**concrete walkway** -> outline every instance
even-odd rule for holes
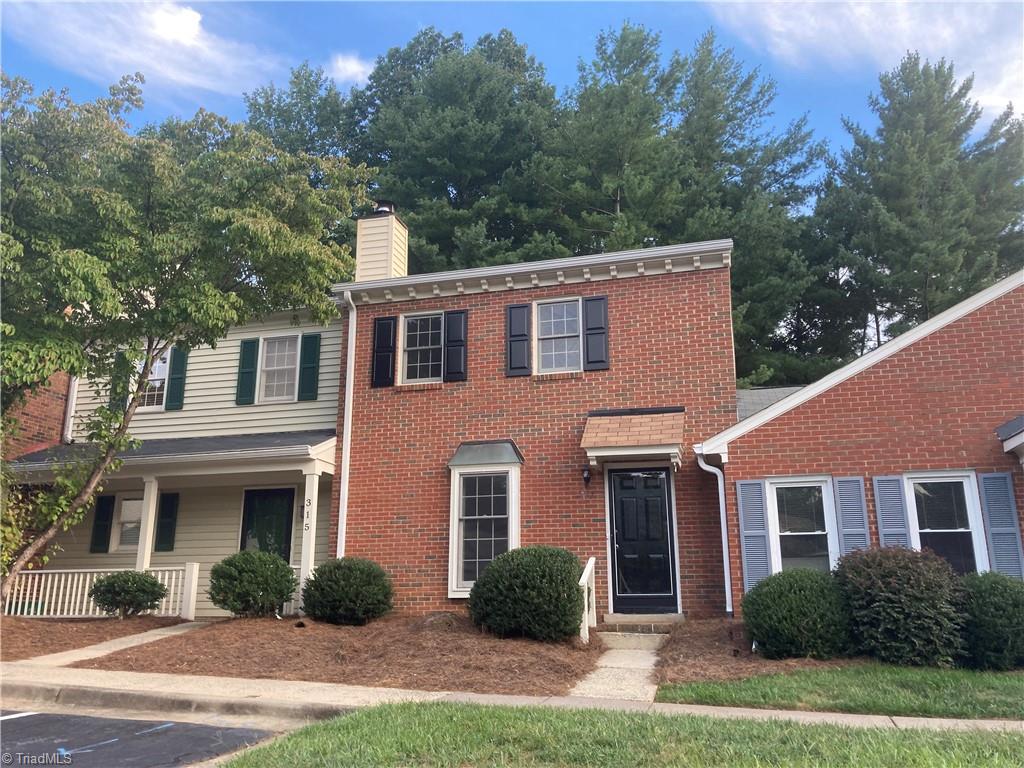
[[[356,708],[394,702],[453,702],[508,706],[539,706],[762,720],[784,720],[802,723],[900,729],[919,728],[934,730],[997,730],[1024,734],[1024,721],[979,720],[897,717],[668,704],[619,698],[572,696],[558,697],[517,696],[419,691],[307,682],[109,671],[47,666],[24,662],[0,663],[4,706],[44,709],[48,706],[90,707],[96,709],[161,711],[167,716],[177,712],[207,712],[222,715],[257,715],[303,721],[322,719]]]
[[[657,691],[657,686],[652,675],[658,659],[656,651],[639,649],[612,649],[604,652],[596,662],[597,668],[581,680],[570,692],[570,696],[648,702],[654,702]]]
[[[189,622],[155,629],[114,639],[86,647],[31,658],[18,663],[55,667],[66,666],[77,662],[105,656],[111,653],[164,638],[182,634],[207,625],[202,622]]]

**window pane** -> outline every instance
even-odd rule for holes
[[[141,526],[139,522],[126,522],[121,524],[120,531],[120,537],[119,546],[137,546],[139,542]]]
[[[826,532],[822,485],[795,487],[777,487],[776,491],[779,531],[783,533]]]
[[[467,475],[462,477],[460,507],[462,579],[462,585],[470,585],[494,558],[508,549],[508,473],[491,474]]]
[[[540,355],[540,370],[544,372],[566,370],[578,370],[580,366],[580,341],[578,336],[557,338],[541,339],[539,343]]]
[[[970,573],[976,571],[976,566],[971,532],[920,532],[920,539],[921,548],[930,550],[946,559],[957,573],[962,574]]]
[[[261,380],[261,399],[269,400],[278,399],[291,399],[295,397],[296,373],[298,358],[298,337],[283,337],[264,340]]]
[[[442,315],[435,315],[406,318],[404,327],[405,369],[405,381],[439,380],[442,376]]]
[[[914,482],[915,503],[917,510],[919,530],[929,530],[970,529],[963,482],[959,481]]]
[[[830,568],[827,534],[802,534],[798,535],[780,535],[780,542],[782,566],[782,571],[798,568],[809,568],[828,572]]]
[[[167,354],[153,362],[148,379],[144,386],[139,402],[139,407],[162,407],[164,403],[165,387],[167,372]],[[136,367],[137,372],[141,374],[142,366],[141,360]]]

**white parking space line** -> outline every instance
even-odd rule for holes
[[[37,715],[40,713],[34,712],[22,712],[8,715],[0,716],[0,721],[4,721]]]

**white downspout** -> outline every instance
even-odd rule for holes
[[[74,419],[75,410],[77,406],[77,399],[79,383],[79,378],[76,376],[72,376],[69,383],[69,388],[65,408],[65,415],[62,438],[62,442],[66,444],[71,443],[73,439]]]
[[[697,444],[693,446],[697,459],[698,464],[700,468],[715,475],[717,479],[720,515],[724,579],[725,585],[725,606],[727,614],[733,615],[732,583],[727,520],[724,472],[720,468],[707,464],[704,458],[702,444]]]
[[[345,553],[349,486],[354,382],[356,342],[356,308],[351,296],[351,292],[346,290],[341,296],[348,308],[346,372],[343,413],[342,450],[340,473],[338,527],[336,557],[343,557]]]

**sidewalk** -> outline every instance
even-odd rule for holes
[[[9,662],[1,665],[3,705],[7,708],[22,706],[45,709],[46,705],[85,706],[114,710],[148,709],[162,711],[168,716],[176,712],[208,712],[229,715],[251,714],[308,721],[322,719],[356,708],[396,702],[453,702],[507,706],[536,706],[640,712],[668,715],[696,715],[731,719],[785,720],[808,724],[835,724],[852,727],[947,730],[997,730],[1024,734],[1024,721],[962,720],[755,709],[655,703],[644,701],[577,696],[545,697],[421,691],[308,682],[109,671],[46,666],[30,662]]]

